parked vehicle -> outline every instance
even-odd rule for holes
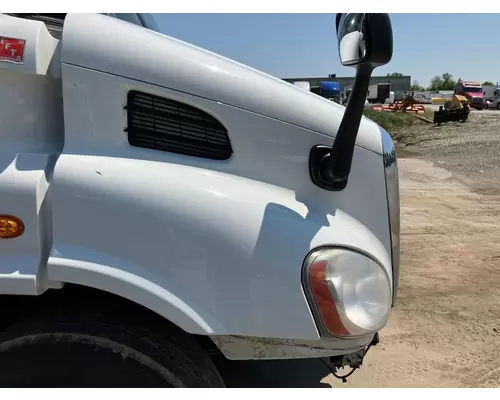
[[[378,84],[373,84],[369,86],[367,94],[367,99],[369,103],[374,103],[385,104],[386,99],[390,98],[391,90],[391,85],[388,83],[376,83]]]
[[[292,83],[294,84],[294,85],[299,87],[307,91],[309,91],[311,90],[310,83],[307,81],[297,81]]]
[[[1,14],[0,19],[0,85],[3,95],[0,110],[0,293],[3,307],[0,322],[0,367],[4,387],[76,386],[113,386],[223,387],[218,360],[324,358],[334,371],[343,366],[359,367],[369,347],[378,342],[378,332],[386,325],[395,302],[399,278],[399,194],[397,161],[393,141],[386,131],[361,114],[373,69],[392,60],[392,31],[388,14],[338,14],[335,22],[342,64],[356,67],[356,82],[346,108],[241,64],[159,33],[149,14]]]
[[[485,85],[482,86],[483,90],[483,97],[486,101],[490,101],[494,99],[496,97],[500,95],[500,86],[498,85],[490,86],[492,85],[488,85],[484,86]]]
[[[489,109],[495,109],[500,110],[500,96],[498,96],[488,101],[487,102],[486,108]]]
[[[320,82],[319,85],[319,95],[337,103],[340,103],[340,84],[337,82],[333,82],[328,81],[324,82]]]
[[[485,102],[484,98],[482,85],[480,83],[472,81],[466,81],[459,79],[455,88],[454,94],[465,96],[470,103],[470,107],[476,109],[481,110],[485,108]]]

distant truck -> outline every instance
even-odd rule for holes
[[[484,100],[486,101],[490,101],[494,99],[500,95],[500,85],[490,85],[484,86],[483,84],[482,89],[483,87],[483,92]]]
[[[472,108],[480,110],[484,109],[486,105],[482,86],[480,83],[472,81],[466,81],[459,79],[455,88],[454,94],[461,95],[465,96],[469,102],[471,107]]]
[[[294,85],[299,87],[307,91],[311,91],[311,87],[309,82],[307,81],[296,81],[292,83],[294,84]]]
[[[320,82],[319,85],[319,92],[318,94],[323,97],[331,100],[337,103],[340,103],[341,93],[340,86],[339,82],[335,82],[327,81],[325,82]]]
[[[376,83],[378,84],[373,84],[369,86],[367,96],[367,101],[370,103],[376,103],[385,104],[386,99],[390,98],[391,88],[391,83]]]

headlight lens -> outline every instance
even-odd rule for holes
[[[400,208],[399,185],[397,158],[394,144],[392,138],[386,130],[380,127],[382,139],[384,163],[388,209],[390,231],[391,235],[393,282],[393,304],[394,304],[398,289],[400,262]]]
[[[311,299],[314,311],[321,320],[321,326],[330,334],[336,336],[355,336],[377,332],[384,327],[388,319],[391,307],[392,297],[392,292],[389,278],[383,268],[374,260],[355,251],[342,248],[330,248],[319,250],[311,254],[306,261],[305,269],[306,273],[306,288]]]

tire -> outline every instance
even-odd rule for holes
[[[498,102],[496,108],[498,110],[500,110],[500,102]]]
[[[192,337],[155,315],[146,319],[126,308],[108,312],[82,312],[70,307],[69,309],[23,320],[0,334],[0,386],[5,387],[225,387],[222,378],[207,354]],[[148,313],[140,308],[142,314]]]

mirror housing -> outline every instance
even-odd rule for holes
[[[346,187],[352,163],[352,159],[359,127],[363,112],[371,76],[373,69],[377,67],[388,63],[392,58],[393,48],[392,27],[388,14],[336,14],[336,28],[338,39],[339,56],[343,65],[356,67],[356,73],[354,83],[347,102],[346,108],[332,147],[319,145],[312,148],[310,152],[309,163],[309,170],[312,181],[318,186],[326,190],[339,191]]]
[[[388,14],[361,14],[351,13],[349,14],[337,14],[336,19],[336,29],[338,40],[338,47],[341,63],[345,66],[354,66],[362,64],[368,64],[372,69],[390,62],[393,52],[393,40],[392,29],[390,19]]]

